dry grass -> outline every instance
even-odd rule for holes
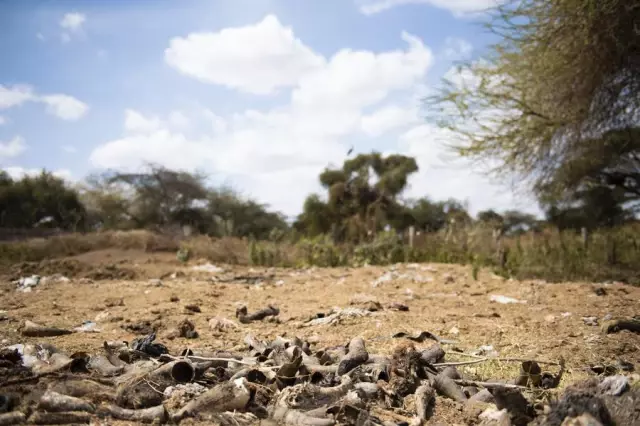
[[[640,284],[640,226],[629,225],[618,229],[595,232],[586,247],[578,233],[551,230],[505,238],[500,245],[494,240],[489,229],[479,227],[462,229],[446,237],[444,233],[423,234],[417,237],[413,249],[399,242],[392,236],[383,234],[373,242],[356,246],[332,244],[327,238],[303,239],[293,242],[250,241],[246,239],[199,236],[185,239],[140,230],[123,232],[114,231],[83,234],[72,234],[14,242],[0,243],[0,263],[5,265],[18,262],[37,262],[47,259],[61,258],[104,249],[141,250],[149,253],[160,252],[175,252],[182,247],[188,249],[192,258],[205,258],[212,262],[241,265],[280,266],[290,267],[311,266],[330,267],[369,264],[380,265],[407,262],[429,262],[471,264],[474,271],[481,267],[488,267],[500,275],[517,278],[537,278],[552,281],[621,281],[632,284]],[[506,252],[503,259],[499,254],[501,249]]]

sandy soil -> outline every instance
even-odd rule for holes
[[[138,252],[104,251],[63,260],[59,265],[74,265],[70,282],[47,282],[36,287],[29,293],[16,292],[15,286],[6,281],[1,284],[2,298],[0,309],[6,311],[6,319],[0,322],[1,345],[46,341],[69,353],[77,351],[98,352],[105,340],[131,340],[137,336],[134,326],[150,325],[158,331],[158,338],[174,353],[186,348],[228,349],[244,347],[243,338],[249,333],[268,340],[280,335],[297,336],[314,342],[314,349],[344,343],[356,336],[364,337],[369,352],[388,354],[403,342],[390,336],[401,331],[415,333],[426,330],[444,338],[458,341],[446,349],[471,352],[483,345],[492,345],[501,357],[531,358],[554,361],[565,358],[568,369],[562,385],[587,377],[589,367],[598,364],[614,364],[619,360],[640,364],[640,337],[627,331],[603,336],[598,327],[584,324],[583,317],[630,317],[640,314],[640,289],[617,283],[607,284],[574,283],[550,284],[544,282],[505,280],[484,269],[474,281],[469,267],[439,264],[401,265],[394,267],[377,267],[293,270],[223,266],[225,272],[196,272],[191,267],[205,262],[192,261],[187,265],[178,264],[173,255],[155,255]],[[211,330],[208,321],[215,316],[235,320],[235,312],[238,304],[245,304],[251,312],[272,304],[280,308],[279,322],[264,321],[238,325],[236,329],[223,332]],[[376,299],[383,308],[367,316],[347,319],[332,325],[304,326],[304,322],[318,313],[327,313],[334,307],[344,308],[364,299]],[[100,333],[78,333],[59,337],[30,339],[21,336],[17,330],[21,322],[27,319],[38,323],[65,328],[76,327],[86,320],[97,322]],[[518,364],[495,362],[464,367],[465,377],[480,379],[513,378]],[[468,424],[463,409],[452,403],[439,401],[432,424]],[[186,318],[193,322],[200,336],[196,339],[166,339],[166,333]],[[108,279],[109,273],[85,279],[93,270],[134,272],[130,280]],[[512,297],[524,303],[502,304],[490,301],[491,294]],[[22,264],[5,274],[7,279],[25,271],[34,272]],[[394,301],[410,308],[405,312],[384,308]],[[65,272],[65,267],[48,264],[46,273]],[[371,284],[386,273],[393,278],[376,286]],[[453,355],[446,358],[450,361],[470,359]],[[186,305],[197,305],[200,313],[187,309]],[[427,341],[417,347],[429,347],[434,341]]]

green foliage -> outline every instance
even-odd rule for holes
[[[593,186],[576,192],[571,198],[563,203],[551,202],[546,207],[547,221],[562,230],[569,229],[578,230],[583,227],[588,229],[609,228],[621,225],[633,219],[633,214],[624,207],[628,200],[621,188],[612,188],[601,186]]]
[[[401,155],[390,155],[384,158],[380,153],[375,152],[368,154],[361,154],[344,162],[340,169],[325,169],[319,176],[320,182],[327,191],[327,202],[322,201],[318,195],[310,195],[305,202],[303,212],[298,218],[293,227],[311,237],[322,234],[330,234],[336,242],[347,242],[354,243],[363,242],[389,224],[398,225],[406,221],[407,211],[398,203],[397,198],[407,185],[409,176],[418,170],[417,164],[414,158]]]
[[[321,236],[310,239],[304,239],[298,242],[297,246],[301,254],[301,266],[308,266],[331,267],[342,266],[348,264],[349,251],[348,247],[340,247],[333,243],[331,239],[325,236]]]
[[[182,247],[177,251],[176,256],[177,260],[182,263],[187,263],[190,258],[191,254],[191,253],[189,249],[190,248]]]
[[[563,200],[589,183],[619,187],[636,200],[640,197],[640,143],[637,117],[640,112],[640,63],[637,59],[640,43],[637,24],[640,20],[640,4],[626,0],[513,0],[496,9],[486,27],[500,38],[484,58],[461,66],[458,73],[448,75],[440,93],[427,99],[429,118],[452,132],[454,149],[460,154],[475,160],[487,160],[497,166],[493,171],[499,174],[513,174],[532,184],[537,194]]]
[[[64,181],[43,170],[41,174],[34,176],[26,176],[18,180],[13,180],[4,172],[0,173],[0,226],[10,228],[30,228],[42,226],[55,227],[70,230],[83,230],[86,225],[87,213],[85,207],[80,201],[78,193],[75,189],[70,188]]]
[[[353,257],[353,265],[383,265],[404,262],[407,256],[409,248],[404,246],[401,240],[398,239],[394,232],[385,232],[377,235],[374,241],[358,245],[354,250]]]
[[[269,211],[267,207],[252,200],[244,198],[229,188],[214,188],[207,186],[205,174],[180,172],[151,164],[146,171],[138,173],[124,173],[108,172],[102,175],[89,177],[82,193],[83,201],[88,207],[92,220],[107,229],[157,228],[176,227],[188,225],[200,233],[218,237],[246,237],[253,236],[259,239],[268,239],[274,230],[285,231],[289,228],[284,217],[279,213]]]

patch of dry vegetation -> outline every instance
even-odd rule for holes
[[[215,263],[244,265],[294,267],[311,266],[329,267],[365,265],[384,265],[407,262],[433,262],[471,265],[471,274],[476,276],[478,268],[487,267],[504,277],[544,279],[550,281],[620,281],[633,284],[640,284],[640,230],[636,224],[595,232],[586,240],[578,232],[546,229],[541,232],[531,232],[496,240],[489,229],[480,226],[464,228],[448,234],[441,232],[424,234],[416,237],[413,248],[393,234],[381,233],[371,242],[360,244],[335,244],[325,236],[313,238],[285,238],[278,241],[258,241],[230,237],[216,238],[201,236],[182,238],[145,231],[112,231],[93,233],[77,233],[51,237],[0,243],[0,263],[5,265],[23,262],[38,262],[49,259],[62,258],[104,249],[139,250],[150,253],[186,250],[191,258],[203,258]]]

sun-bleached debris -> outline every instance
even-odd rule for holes
[[[528,302],[525,300],[521,300],[506,296],[500,295],[491,295],[490,297],[490,301],[493,302],[503,304],[525,304]]]
[[[432,282],[433,278],[429,276],[425,276],[414,272],[402,273],[395,270],[391,270],[386,272],[371,283],[374,288],[386,283],[392,282],[397,280],[410,281],[416,283],[425,283]]]
[[[16,284],[17,288],[16,290],[20,292],[31,292],[33,288],[39,285],[41,281],[41,277],[37,275],[33,275],[29,277],[23,277],[13,282],[13,284]]]
[[[205,263],[205,264],[193,266],[191,270],[198,272],[216,273],[220,273],[225,271],[224,268],[219,267],[214,265],[210,263]]]
[[[329,314],[322,317],[312,319],[304,324],[304,326],[316,326],[321,325],[336,324],[340,322],[345,319],[357,318],[366,317],[373,315],[374,313],[365,309],[349,307],[343,309],[338,307],[334,307]]]

